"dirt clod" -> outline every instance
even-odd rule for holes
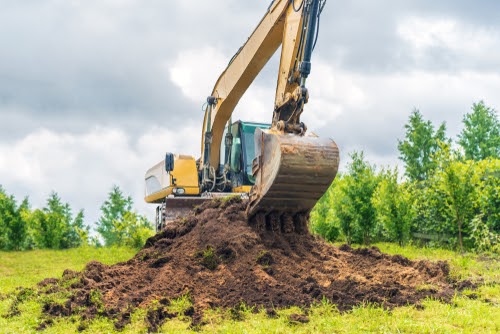
[[[37,326],[36,330],[38,331],[42,331],[53,325],[54,321],[51,319],[46,319],[42,321],[41,321],[39,325]]]
[[[257,263],[264,266],[268,266],[272,264],[273,264],[274,261],[272,256],[269,252],[265,251],[262,252],[262,253],[258,255],[257,259]]]
[[[277,318],[278,316],[278,314],[275,309],[271,308],[267,308],[266,311],[266,315],[270,318]]]
[[[190,214],[167,226],[164,230],[148,240],[145,247],[129,261],[110,266],[91,261],[81,273],[66,271],[61,281],[70,279],[77,282],[67,288],[71,295],[66,304],[48,306],[44,313],[57,316],[78,313],[86,320],[99,315],[115,319],[118,328],[123,328],[129,321],[132,310],[139,307],[148,309],[146,319],[150,332],[158,331],[164,322],[178,314],[167,311],[171,301],[189,295],[193,306],[182,314],[192,318],[193,327],[200,324],[204,310],[208,308],[227,308],[235,318],[242,316],[241,305],[267,309],[268,316],[275,317],[277,309],[295,306],[305,308],[324,299],[336,304],[341,312],[366,302],[375,303],[387,308],[417,303],[428,295],[448,302],[455,291],[448,281],[449,267],[445,262],[411,261],[403,257],[386,255],[376,248],[354,249],[347,245],[337,248],[310,235],[305,228],[307,216],[290,217],[280,222],[279,216],[267,221],[261,217],[248,222],[245,213],[246,203],[236,199],[213,201],[199,206]],[[291,315],[290,322],[308,322],[307,316]],[[432,285],[433,290],[416,288],[424,285]],[[57,284],[50,280],[42,284]]]
[[[292,323],[307,323],[309,322],[309,318],[305,315],[295,314],[291,314],[288,318],[289,322]]]
[[[149,332],[153,332],[154,333],[158,332],[163,323],[169,319],[173,319],[176,315],[172,313],[168,313],[164,308],[157,308],[155,309],[151,309],[147,311],[146,317],[146,321],[148,325]]]

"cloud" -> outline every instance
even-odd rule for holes
[[[470,69],[486,70],[493,65],[498,66],[498,57],[494,58],[500,48],[498,36],[500,29],[500,22],[494,15],[500,11],[499,1],[484,0],[477,2],[444,0],[440,1],[420,0],[395,1],[391,0],[384,0],[373,2],[357,0],[359,1],[328,1],[321,19],[321,27],[317,53],[339,62],[342,67],[352,72],[359,72],[365,74],[386,72],[411,71],[417,68],[438,71],[452,71],[466,66]],[[488,64],[482,64],[483,57],[477,58],[477,54],[455,52],[446,44],[439,43],[425,51],[427,61],[423,62],[415,60],[415,48],[401,34],[401,28],[413,31],[415,36],[428,38],[440,28],[449,30],[442,33],[451,32],[454,39],[469,51],[475,48],[475,37],[488,38],[493,43],[486,50],[493,54]],[[453,24],[450,31],[449,23]],[[445,40],[450,40],[441,34]],[[481,46],[486,46],[481,41]]]
[[[85,208],[90,222],[94,221],[110,187],[114,182],[132,195],[141,212],[153,212],[142,200],[143,173],[168,151],[199,156],[203,114],[200,108],[230,58],[246,40],[267,9],[269,1],[216,0],[209,2],[194,0],[172,1],[108,0],[69,1],[64,0],[42,0],[38,1],[3,1],[0,14],[0,183],[19,197],[29,195],[36,206],[42,206],[49,192],[56,189],[75,208]],[[498,18],[500,2],[491,0],[471,1],[460,0],[350,1],[329,0],[322,15],[319,41],[313,57],[312,72],[308,82],[311,97],[302,118],[310,130],[335,139],[342,150],[343,164],[347,161],[347,152],[363,149],[371,161],[381,165],[397,162],[397,138],[403,137],[403,126],[414,106],[435,123],[446,121],[451,137],[460,131],[462,118],[473,102],[483,99],[489,105],[500,109],[500,22]],[[233,120],[271,122],[279,55],[275,55],[242,98],[233,115]]]
[[[398,163],[397,139],[402,139],[404,135],[403,127],[414,108],[420,109],[424,116],[435,124],[446,122],[449,136],[455,138],[462,126],[461,122],[464,114],[468,112],[473,102],[484,100],[488,105],[500,106],[500,98],[496,92],[500,89],[500,74],[466,70],[452,73],[419,70],[403,73],[384,73],[365,75],[348,71],[337,65],[327,64],[321,58],[316,61],[316,70],[309,79],[310,101],[303,114],[302,119],[312,130],[322,136],[332,137],[340,147],[344,164],[349,152],[363,150],[378,166]]]
[[[184,96],[195,102],[203,103],[207,96],[211,94],[216,81],[227,65],[229,57],[213,47],[208,46],[203,48],[186,50],[180,52],[173,63],[164,64],[166,68],[169,72],[171,81],[180,88]]]
[[[180,52],[176,60],[170,70],[170,77],[172,81],[182,92],[185,97],[196,103],[202,104],[204,103],[207,96],[211,94],[218,78],[226,68],[231,56],[225,54],[212,47],[204,47],[199,49],[192,49]],[[271,123],[274,104],[276,77],[278,52],[243,96],[233,113],[233,121],[240,119],[246,121]],[[200,125],[202,120],[202,114],[200,114]],[[268,80],[269,76],[274,79]]]
[[[417,64],[422,64],[427,67],[434,67],[438,63],[440,71],[462,70],[466,69],[480,71],[489,71],[493,68],[500,68],[500,30],[487,27],[478,27],[449,18],[408,17],[398,22],[397,33],[411,49],[414,60]]]
[[[143,191],[144,175],[147,169],[162,159],[166,151],[186,154],[199,155],[199,128],[191,123],[181,128],[173,129],[155,126],[150,128],[135,141],[122,129],[97,127],[81,134],[58,133],[45,129],[39,130],[10,145],[0,144],[0,166],[1,184],[10,192],[21,198],[27,195],[35,207],[42,207],[50,191],[57,191],[65,201],[69,201],[74,209],[85,208],[89,224],[97,220],[99,208],[113,184],[119,185],[126,194],[131,194],[136,206],[143,213],[151,216],[152,208],[143,202]]]

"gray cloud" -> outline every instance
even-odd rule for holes
[[[99,0],[77,1],[51,0],[0,0],[0,150],[10,161],[0,160],[0,182],[20,197],[28,193],[47,194],[51,189],[60,190],[66,199],[91,210],[89,217],[95,217],[102,197],[112,183],[120,183],[140,204],[143,171],[161,157],[166,150],[197,154],[202,117],[200,108],[213,83],[196,92],[200,97],[185,96],[178,82],[172,81],[170,71],[186,51],[194,54],[210,47],[228,60],[245,41],[269,5],[269,1],[218,0],[210,1],[188,0],[179,1]],[[397,161],[397,138],[402,138],[404,122],[415,106],[436,124],[446,120],[451,137],[459,131],[462,116],[473,102],[481,99],[498,108],[500,83],[500,2],[492,0],[469,1],[391,0],[359,0],[349,1],[329,0],[324,12],[318,45],[313,58],[313,71],[310,79],[311,99],[303,118],[321,136],[333,137],[343,149],[343,156],[354,149],[365,150],[370,157],[383,163]],[[240,118],[270,121],[278,60],[276,55],[257,79],[235,113]],[[68,156],[75,157],[69,168],[51,172],[51,162],[37,151],[52,154],[52,145],[58,148],[49,159],[63,160]],[[120,148],[108,155],[93,144],[107,141],[113,129],[123,134],[112,140]],[[212,75],[211,59],[197,59],[206,65],[195,73],[194,80]],[[35,187],[11,170],[23,168],[40,179]],[[43,205],[43,195],[36,195],[35,204]],[[83,186],[77,181],[83,174],[86,181]],[[33,147],[37,142],[46,143],[47,147]],[[93,168],[84,168],[90,160]]]
[[[149,119],[159,118],[170,109],[179,110],[184,117],[197,117],[198,106],[185,99],[169,79],[167,69],[180,51],[206,45],[215,47],[230,57],[246,39],[268,5],[265,1],[257,4],[232,0],[202,3],[193,0],[180,3],[126,1],[122,3],[111,1],[68,2],[64,1],[3,1],[0,17],[0,41],[2,48],[0,55],[0,108],[13,107],[29,116],[52,121],[56,124],[61,117],[69,121],[83,113],[94,122],[122,122],[131,118],[140,123],[146,114]],[[495,15],[500,5],[494,1],[441,1],[437,3],[429,1],[338,1],[330,0],[322,17],[321,35],[317,53],[349,70],[366,74],[384,72],[412,70],[416,68],[445,71],[468,68],[488,71],[493,66],[500,67],[500,57],[473,59],[461,59],[459,54],[438,45],[429,48],[421,60],[414,59],[414,50],[397,35],[397,24],[402,18],[411,15],[454,18],[465,24],[470,24],[487,29],[498,29],[500,24]],[[275,71],[265,71],[256,82],[274,82]],[[498,55],[498,48],[492,52]]]
[[[415,59],[415,50],[401,39],[397,31],[398,25],[406,18],[414,16],[431,19],[451,19],[467,26],[472,26],[477,29],[500,32],[500,22],[497,14],[500,10],[499,2],[485,0],[472,2],[468,1],[408,1],[385,0],[381,1],[335,1],[329,0],[322,18],[321,42],[318,47],[318,51],[339,62],[344,67],[363,74],[397,71],[406,71],[418,68],[436,71],[451,71],[464,68],[487,71],[493,66],[500,68],[500,40],[496,41],[494,49],[487,52],[494,52],[497,56],[489,58],[486,52],[483,56],[473,59],[444,47],[437,46],[427,51],[422,59]]]

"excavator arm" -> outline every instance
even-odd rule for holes
[[[212,188],[220,174],[227,171],[220,169],[220,149],[224,131],[238,102],[259,73],[279,47],[282,46],[271,130],[257,130],[255,134],[256,157],[253,163],[253,176],[257,179],[250,195],[250,203],[247,211],[250,216],[262,213],[268,217],[272,212],[277,216],[309,212],[334,179],[337,172],[339,161],[339,153],[336,144],[330,139],[321,139],[312,134],[306,135],[307,127],[299,120],[309,96],[305,83],[311,71],[311,57],[318,31],[319,16],[327,0],[273,0],[265,15],[247,41],[236,54],[217,81],[212,93],[207,99],[202,140],[202,153],[199,165],[201,172],[201,189],[206,190]]]
[[[217,81],[211,95],[207,100],[207,114],[205,118],[203,130],[211,133],[211,145],[208,157],[202,154],[202,166],[208,159],[211,166],[219,166],[220,146],[225,127],[239,101],[251,84],[280,46],[282,46],[275,102],[275,111],[282,110],[284,106],[289,105],[300,84],[300,75],[299,68],[305,47],[306,33],[317,28],[304,26],[304,19],[311,23],[305,15],[317,16],[320,8],[320,0],[303,0],[298,9],[293,0],[276,0],[271,3],[267,12],[247,41],[238,51]],[[202,136],[202,151],[205,150],[206,136]],[[317,4],[316,15],[314,15],[311,8],[313,3]],[[273,124],[280,120],[280,117],[273,117]],[[310,54],[309,56],[309,70],[310,68]]]

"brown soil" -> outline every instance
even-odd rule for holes
[[[353,249],[346,245],[338,248],[321,241],[307,233],[305,217],[289,218],[280,223],[279,219],[258,220],[247,222],[245,214],[245,204],[235,198],[226,202],[218,201],[206,203],[188,216],[168,226],[165,230],[148,240],[146,246],[131,260],[111,266],[91,261],[81,273],[66,271],[60,282],[72,280],[71,296],[64,305],[48,304],[44,307],[45,313],[52,316],[63,316],[77,313],[88,319],[100,314],[115,319],[117,328],[123,328],[130,320],[131,311],[138,307],[148,308],[146,319],[151,331],[156,331],[163,322],[178,315],[166,312],[171,300],[189,295],[194,305],[184,313],[198,324],[204,309],[216,307],[237,309],[242,304],[266,309],[270,316],[277,315],[273,309],[294,306],[306,307],[325,298],[338,305],[339,310],[344,311],[362,303],[375,303],[386,307],[413,304],[428,296],[448,301],[453,294],[453,288],[447,281],[449,270],[446,262],[411,261],[403,257],[383,254],[377,248]],[[54,281],[46,280],[40,283],[45,291],[50,291]],[[308,318],[296,316],[289,321],[305,322]]]

